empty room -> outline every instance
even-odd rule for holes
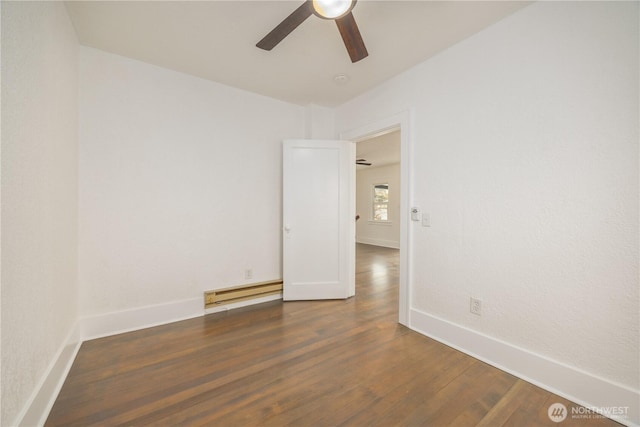
[[[395,0],[123,1],[4,1],[0,2],[1,167],[0,422],[2,426],[178,425],[253,426],[640,426],[640,3],[636,1],[399,1]]]

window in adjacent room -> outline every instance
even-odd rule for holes
[[[372,217],[373,221],[389,221],[389,187],[388,183],[383,183],[379,184],[373,184],[373,215]]]

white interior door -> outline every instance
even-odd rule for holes
[[[342,299],[355,295],[355,146],[351,141],[284,140],[283,148],[283,300]]]

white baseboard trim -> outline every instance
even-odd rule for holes
[[[400,249],[400,245],[398,241],[393,241],[389,240],[379,239],[363,237],[356,237],[356,242],[359,243],[371,245],[384,247],[396,249]]]
[[[600,408],[603,414],[610,408],[628,407],[624,416],[608,416],[623,425],[640,427],[640,391],[596,376],[573,367],[469,329],[415,309],[411,309],[409,327],[418,332],[542,388],[587,408]]]
[[[80,330],[78,322],[76,322],[40,381],[35,388],[33,393],[28,400],[22,412],[18,416],[14,426],[43,426],[49,414],[62,387],[79,349],[82,342],[80,336]]]
[[[224,312],[234,309],[248,306],[282,299],[282,293],[261,297],[250,299],[233,303],[227,304],[205,309],[205,314],[211,314],[215,313]]]
[[[136,308],[127,310],[80,318],[81,330],[81,336],[83,340],[93,339],[137,330],[202,316],[204,312],[204,299],[201,297],[167,303]]]

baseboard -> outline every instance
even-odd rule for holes
[[[356,242],[359,243],[371,245],[384,247],[396,249],[400,249],[400,245],[398,241],[371,238],[363,237],[356,237]]]
[[[155,305],[86,317],[80,319],[82,339],[87,340],[123,333],[201,316],[204,314],[202,297]]]
[[[611,408],[628,408],[625,415],[609,417],[620,423],[629,426],[640,426],[640,391],[607,380],[532,352],[485,335],[412,308],[410,315],[410,328],[524,380],[587,408],[600,408],[603,414]]]
[[[266,296],[244,300],[232,303],[217,306],[205,309],[205,314],[210,314],[228,311],[229,310],[243,307],[266,302],[278,300],[282,300],[282,293],[277,294],[269,295]]]
[[[35,389],[17,420],[13,425],[18,426],[39,426],[44,425],[51,409],[53,406],[76,356],[81,344],[80,330],[78,322],[76,322],[45,373]]]

